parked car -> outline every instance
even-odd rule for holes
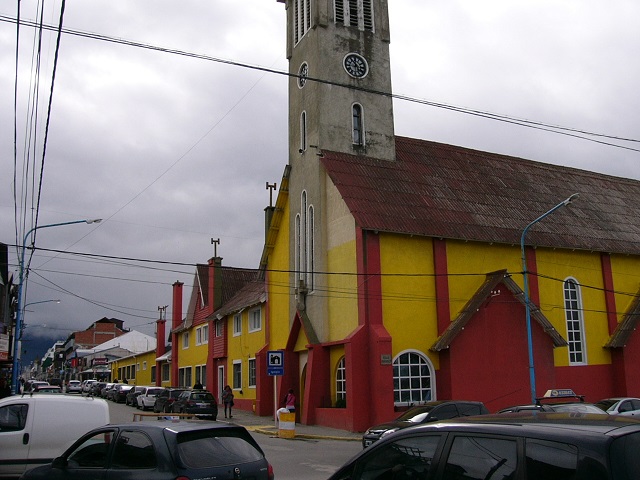
[[[621,397],[619,398],[610,398],[601,400],[595,403],[595,405],[610,414],[614,414],[630,416],[640,416],[640,399],[636,398]]]
[[[89,395],[96,396],[100,396],[101,389],[105,387],[103,386],[106,386],[106,382],[100,382],[100,381],[92,384],[89,390]]]
[[[408,410],[392,421],[377,425],[369,428],[363,435],[362,443],[365,448],[369,446],[378,440],[398,430],[418,424],[427,423],[464,416],[488,414],[489,412],[482,402],[470,401],[448,401],[432,401],[422,405],[413,407]]]
[[[97,380],[95,379],[87,379],[82,381],[82,393],[88,393],[90,388],[92,384],[97,382]]]
[[[111,400],[117,403],[126,403],[126,396],[133,387],[132,385],[124,384],[120,384],[113,389],[113,393],[111,395]]]
[[[35,385],[32,389],[33,394],[34,393],[62,393],[62,391],[61,387],[52,385]]]
[[[24,384],[22,391],[25,393],[32,392],[38,386],[47,386],[51,385],[49,383],[45,381],[33,380],[27,380]]]
[[[484,479],[557,480],[628,480],[640,478],[640,464],[637,451],[640,444],[640,419],[602,414],[552,413],[533,412],[460,418],[407,428],[389,435],[362,451],[331,476],[330,480],[397,479],[428,478],[432,480]]]
[[[48,463],[61,454],[81,435],[96,427],[110,423],[109,409],[105,400],[67,395],[37,393],[32,395],[15,395],[0,399],[0,477],[17,477],[23,473],[25,469]]]
[[[53,378],[49,380],[49,384],[54,386],[58,386],[62,388],[63,384],[62,379],[58,378]]]
[[[114,388],[114,386],[118,385],[119,384],[109,382],[101,389],[100,396],[103,398],[108,398],[108,392]]]
[[[571,412],[600,414],[605,413],[603,409],[596,405],[591,403],[584,402],[584,396],[575,394],[572,389],[557,389],[553,390],[548,390],[543,397],[537,398],[535,404],[518,405],[505,408],[496,413],[511,413],[525,411],[556,412]]]
[[[172,413],[172,405],[179,395],[187,389],[184,388],[167,388],[159,393],[156,398],[153,409],[154,413]]]
[[[80,381],[78,380],[70,380],[67,382],[66,389],[66,393],[82,393],[82,386]]]
[[[133,388],[130,388],[125,397],[125,404],[137,407],[137,399],[138,395],[140,395],[145,387],[146,386],[133,386]]]
[[[212,393],[206,390],[184,390],[173,403],[172,408],[172,413],[182,413],[193,414],[198,418],[210,419],[215,421],[217,419],[218,409],[217,402]]]
[[[137,398],[138,408],[144,411],[148,409],[152,409],[155,403],[157,395],[165,389],[162,387],[146,387],[143,391]]]
[[[260,447],[244,427],[223,423],[219,424],[183,421],[170,421],[138,422],[111,425],[95,429],[83,436],[61,456],[57,458],[50,464],[32,470],[23,476],[23,480],[51,479],[112,478],[168,480],[198,478],[274,480],[273,470]]]

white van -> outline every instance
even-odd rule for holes
[[[19,477],[24,471],[36,466],[48,463],[61,454],[76,440],[91,429],[110,423],[109,409],[106,400],[89,397],[55,394],[33,394],[15,395],[0,399],[0,477]]]

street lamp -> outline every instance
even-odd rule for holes
[[[531,402],[535,404],[536,398],[535,369],[534,365],[532,336],[531,319],[531,312],[529,294],[528,271],[525,250],[525,237],[528,230],[535,224],[562,207],[569,205],[574,200],[580,195],[575,193],[527,225],[524,229],[521,238],[521,250],[524,284],[524,294],[526,313],[526,323],[528,351],[531,396]]]
[[[26,245],[29,236],[35,231],[39,229],[75,224],[84,223],[90,224],[95,223],[99,223],[102,219],[86,220],[79,220],[45,225],[37,226],[28,231],[23,240],[21,255],[19,261],[19,269],[18,292],[16,318],[14,333],[14,342],[11,389],[11,394],[15,394],[19,392],[19,373],[20,345],[22,325],[22,292],[24,280],[24,264]]]

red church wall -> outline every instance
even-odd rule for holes
[[[451,391],[453,399],[478,400],[484,402],[488,409],[492,412],[511,405],[531,403],[531,399],[525,309],[503,285],[499,295],[492,297],[469,321],[462,332],[454,340],[449,351],[450,368],[453,373]],[[532,326],[537,393],[551,383],[555,383],[553,367],[553,345],[550,338],[534,320]],[[487,368],[494,364],[496,368]]]

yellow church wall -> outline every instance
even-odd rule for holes
[[[394,356],[407,349],[419,350],[430,358],[436,369],[439,367],[437,354],[430,353],[429,348],[437,338],[437,324],[435,294],[435,280],[433,274],[433,251],[431,239],[423,237],[412,237],[404,235],[380,234],[380,248],[383,297],[382,305],[384,326],[392,337],[392,348]]]
[[[622,319],[624,315],[629,309],[640,288],[640,257],[632,256],[612,255],[611,260],[613,276],[614,288],[616,292],[615,297],[618,322]]]
[[[290,326],[290,297],[292,293],[292,288],[289,270],[289,211],[287,202],[287,206],[284,211],[275,245],[268,259],[268,281],[267,290],[268,294],[270,349],[284,349],[289,336]]]
[[[338,341],[343,339],[351,333],[358,325],[357,277],[356,250],[355,239],[334,247],[328,254],[328,271],[336,274],[327,275],[327,281],[328,289],[327,294],[328,298],[329,336],[328,341]]]
[[[609,337],[607,316],[601,265],[599,253],[577,251],[546,249],[541,248],[536,250],[536,261],[539,275],[538,280],[541,303],[540,307],[543,314],[547,317],[562,336],[567,340],[567,334],[564,304],[564,280],[572,278],[580,285],[586,345],[586,363],[590,365],[599,364],[608,364],[611,360],[609,352],[601,347]],[[569,353],[567,347],[555,348],[554,355],[556,366],[569,366]]]

